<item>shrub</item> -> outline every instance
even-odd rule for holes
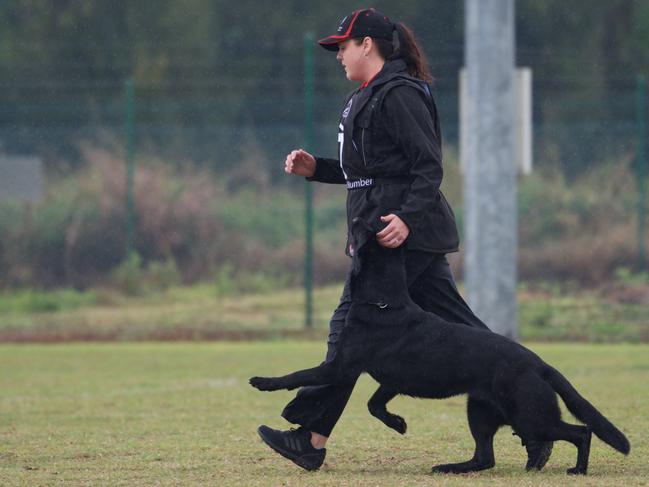
[[[111,284],[126,294],[131,295],[136,295],[142,293],[143,286],[141,258],[136,252],[132,252],[122,263],[112,270],[110,280]]]
[[[81,292],[69,289],[63,289],[51,292],[42,292],[27,289],[11,292],[0,295],[0,313],[14,313],[47,312],[58,311],[93,305],[96,303],[96,296],[94,292]]]
[[[83,146],[86,165],[72,176],[49,181],[44,202],[33,206],[10,203],[0,204],[0,286],[44,288],[57,286],[81,288],[110,284],[130,294],[204,280],[214,282],[217,295],[302,283],[304,271],[304,208],[301,182],[295,178],[285,185],[270,186],[266,179],[256,182],[254,190],[240,183],[247,179],[236,176],[233,185],[190,164],[172,167],[159,161],[138,159],[135,174],[136,234],[134,256],[126,256],[125,201],[125,174],[123,161],[109,152]],[[537,169],[534,174],[521,178],[519,189],[519,275],[526,280],[572,279],[592,285],[615,275],[616,270],[625,266],[633,272],[635,260],[634,195],[634,179],[627,160],[599,167],[568,184],[559,170]],[[314,283],[319,284],[343,280],[350,261],[344,256],[345,237],[345,189],[335,185],[314,185]],[[460,226],[463,220],[460,176],[456,164],[446,164],[444,189],[455,210]],[[461,271],[461,253],[450,258],[455,272]]]

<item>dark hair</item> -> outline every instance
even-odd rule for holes
[[[400,21],[395,24],[395,35],[398,39],[398,44],[393,38],[393,41],[380,38],[372,38],[377,45],[379,54],[386,60],[403,59],[406,64],[408,73],[414,77],[429,82],[434,81],[434,78],[430,72],[427,59],[423,50],[418,43],[412,30]],[[363,39],[356,39],[357,44],[361,43]],[[395,50],[395,43],[397,47]]]

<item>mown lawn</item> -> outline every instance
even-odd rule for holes
[[[331,314],[337,305],[342,285],[333,285],[316,289],[314,293],[314,328],[307,332],[304,328],[304,291],[300,288],[275,290],[263,293],[219,296],[212,284],[201,284],[130,297],[106,290],[99,290],[78,294],[72,291],[0,293],[0,342],[109,341],[277,339],[283,337],[325,339]],[[635,285],[617,283],[609,289],[592,289],[568,288],[558,285],[521,285],[519,289],[518,318],[521,339],[536,341],[619,342],[649,343],[649,285]]]
[[[459,477],[428,474],[431,464],[468,459],[472,453],[472,442],[465,419],[463,398],[429,401],[398,397],[389,406],[409,421],[409,432],[403,437],[388,429],[366,412],[365,403],[376,386],[371,378],[363,376],[328,446],[329,451],[325,466],[317,473],[304,472],[270,451],[258,438],[255,431],[260,422],[284,428],[279,412],[293,394],[289,392],[261,393],[247,385],[248,376],[259,374],[278,374],[319,362],[324,352],[323,342],[270,341],[251,343],[140,343],[33,345],[1,345],[0,355],[0,486],[71,485],[149,486],[154,485],[272,486],[443,485],[545,485],[632,486],[649,484],[649,414],[649,345],[534,344],[530,347],[563,372],[577,388],[629,437],[633,450],[626,458],[595,438],[593,442],[588,478],[567,478],[565,469],[575,464],[576,452],[571,445],[557,444],[551,460],[541,473],[524,472],[525,454],[517,438],[505,427],[496,437],[496,467],[491,471]]]

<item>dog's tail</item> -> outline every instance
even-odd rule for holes
[[[584,398],[579,393],[561,373],[555,369],[546,365],[543,370],[542,376],[560,396],[571,413],[590,428],[603,441],[625,455],[629,453],[630,449],[630,443],[623,433],[619,430],[592,405]]]

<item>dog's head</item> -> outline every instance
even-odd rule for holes
[[[408,294],[405,269],[405,258],[403,246],[396,249],[385,248],[377,242],[376,234],[380,229],[378,223],[375,227],[363,219],[355,218],[352,223],[351,234],[352,275],[351,280],[352,301],[393,305],[400,304],[408,300]]]

